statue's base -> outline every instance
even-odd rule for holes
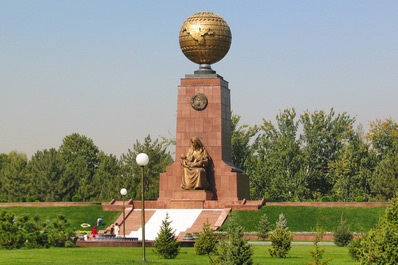
[[[173,194],[173,199],[176,200],[212,200],[214,197],[214,193],[210,191],[206,190],[175,190]]]

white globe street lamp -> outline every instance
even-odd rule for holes
[[[123,202],[123,236],[125,239],[125,201],[124,197],[127,193],[127,190],[124,188],[123,187],[120,191],[121,196],[122,194]]]
[[[141,182],[142,186],[141,193],[141,208],[142,216],[141,214],[142,228],[142,258],[141,263],[146,263],[147,262],[145,256],[145,218],[144,189],[144,167],[148,164],[149,160],[149,159],[148,155],[144,153],[141,153],[137,155],[136,160],[137,164],[142,168],[141,173],[142,171],[141,178]]]

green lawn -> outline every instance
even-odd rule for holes
[[[53,265],[57,264],[74,265],[80,265],[93,264],[97,265],[104,264],[138,264],[142,256],[142,248],[79,248],[58,248],[25,250],[0,250],[0,264],[5,264],[9,265],[18,264],[34,264]],[[286,259],[271,258],[267,250],[271,246],[253,246],[254,250],[254,263],[271,265],[278,264],[304,264],[302,260],[310,261],[311,259],[308,250],[313,249],[315,246],[293,246]],[[208,264],[208,257],[196,255],[193,248],[182,248],[180,253],[176,259],[168,260],[161,258],[152,252],[152,248],[147,248],[147,259],[150,263],[155,264]],[[334,246],[320,246],[327,249],[324,255],[325,258],[332,258],[330,265],[350,264],[354,265],[355,263],[348,254],[347,248],[341,248]]]
[[[14,212],[17,216],[23,214],[27,214],[31,216],[39,215],[42,222],[48,219],[52,219],[56,218],[57,214],[61,213],[66,216],[71,225],[74,230],[91,230],[94,224],[96,226],[96,221],[99,217],[103,218],[103,224],[105,225],[99,228],[102,229],[114,222],[121,213],[121,211],[103,211],[101,205],[92,205],[88,206],[83,206],[61,207],[8,207],[2,209],[9,211]],[[79,225],[83,223],[87,223],[91,225],[91,228],[83,228]],[[2,210],[0,207],[0,211]]]
[[[352,231],[359,232],[367,232],[377,224],[379,217],[384,215],[386,207],[312,207],[290,206],[263,206],[259,211],[232,211],[236,223],[244,227],[246,232],[250,232],[255,231],[261,216],[266,213],[271,224],[273,227],[280,213],[284,213],[285,216],[288,222],[288,226],[291,231],[302,232],[308,232],[315,228],[317,223],[327,231],[332,232],[339,224],[341,215],[345,219],[350,226]],[[225,228],[228,223],[228,221],[220,228],[225,231]]]

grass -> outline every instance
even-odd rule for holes
[[[141,248],[119,248],[115,247],[111,248],[56,248],[28,250],[0,250],[0,264],[14,265],[21,264],[33,264],[48,265],[69,264],[80,265],[93,264],[97,265],[106,264],[139,264],[141,260],[142,254]],[[254,252],[254,264],[265,264],[269,265],[284,264],[303,264],[303,260],[311,261],[310,255],[308,251],[314,249],[314,246],[304,246],[298,245],[292,246],[287,259],[271,258],[267,249],[272,246],[257,246],[253,246]],[[176,259],[167,260],[160,257],[153,253],[152,248],[147,248],[147,259],[151,264],[208,264],[208,257],[196,255],[193,248],[181,248],[181,252]],[[341,248],[334,246],[320,246],[326,250],[323,258],[333,258],[328,264],[333,265],[355,264],[354,260],[349,256],[347,248]]]
[[[290,206],[266,206],[257,211],[233,211],[232,213],[237,224],[243,226],[247,232],[256,231],[259,220],[262,215],[266,213],[273,229],[275,223],[278,219],[279,214],[283,212],[287,219],[289,230],[296,232],[308,232],[313,230],[317,224],[321,225],[326,231],[332,232],[339,224],[341,216],[345,219],[350,226],[352,231],[357,232],[367,232],[376,225],[379,218],[381,216],[385,213],[386,207],[312,207]],[[220,229],[225,230],[228,221],[226,221]]]
[[[67,219],[71,224],[71,228],[77,231],[80,230],[91,230],[94,225],[96,225],[96,221],[99,217],[103,218],[103,226],[99,228],[102,229],[114,222],[119,215],[120,217],[121,211],[103,211],[101,205],[91,205],[89,206],[82,206],[60,207],[8,207],[3,209],[5,210],[13,212],[18,216],[19,215],[26,214],[32,217],[36,215],[40,216],[40,220],[44,222],[44,221],[54,219],[58,214],[62,213]],[[88,228],[83,228],[79,225],[83,223],[87,223],[92,226]]]

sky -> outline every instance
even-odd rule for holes
[[[0,0],[0,153],[8,153],[14,150],[27,154],[29,158],[39,150],[59,147],[64,137],[73,133],[78,133],[92,139],[97,146],[106,153],[118,156],[131,150],[136,140],[142,142],[148,134],[154,139],[162,137],[175,137],[176,123],[177,91],[180,79],[193,72],[199,67],[184,56],[179,47],[178,36],[182,24],[189,16],[202,11],[214,12],[226,20],[232,31],[232,44],[228,55],[211,67],[228,82],[231,93],[231,107],[234,113],[240,115],[242,124],[262,124],[263,119],[273,121],[278,113],[287,108],[295,108],[298,115],[309,112],[334,109],[336,113],[347,113],[366,129],[372,120],[390,118],[398,122],[398,1],[318,0],[226,1],[163,1],[159,0],[131,1],[71,0],[67,1],[35,0]]]

